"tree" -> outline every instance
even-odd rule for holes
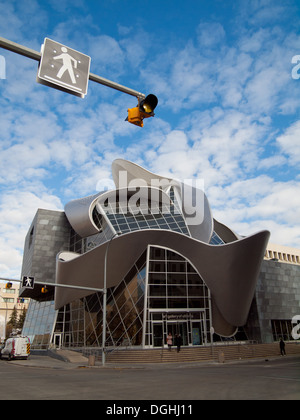
[[[27,311],[24,307],[21,313],[17,322],[17,328],[21,330],[23,329],[23,327],[25,320]]]
[[[9,325],[13,328],[11,329],[15,329],[17,328],[18,320],[18,316],[16,307],[15,306],[10,316],[10,318],[7,324],[8,325]]]
[[[24,307],[19,317],[18,316],[18,312],[15,306],[10,316],[10,318],[6,326],[6,337],[8,337],[12,334],[20,334],[22,330],[23,326],[26,316],[26,310]]]

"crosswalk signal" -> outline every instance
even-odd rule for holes
[[[44,286],[43,288],[42,286],[41,292],[45,294],[46,293],[48,293],[48,290],[46,286]]]
[[[133,124],[138,126],[143,127],[143,119],[145,118],[154,117],[154,112],[153,112],[157,105],[158,101],[157,97],[153,94],[149,94],[145,99],[141,100],[139,98],[139,101],[138,106],[130,109],[128,109],[128,116],[126,120]]]

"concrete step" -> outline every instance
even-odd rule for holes
[[[263,357],[265,358],[280,355],[279,347],[278,343],[272,343],[268,344],[246,344],[214,345],[212,349],[210,346],[204,347],[182,348],[178,354],[175,347],[170,351],[167,349],[125,349],[119,349],[107,354],[106,361],[112,363],[177,363],[209,361],[225,361],[246,359]],[[286,351],[287,355],[300,354],[300,344],[292,343],[286,343]]]

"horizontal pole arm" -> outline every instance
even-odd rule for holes
[[[70,285],[53,283],[46,283],[39,281],[34,281],[34,285],[41,285],[46,286],[59,287],[76,289],[92,291],[97,292],[103,292],[103,289],[96,288],[92,288],[83,286]]]
[[[92,288],[83,286],[71,285],[61,284],[46,282],[47,283],[43,282],[34,280],[34,285],[50,286],[55,287],[60,287],[76,289],[92,291],[97,292],[103,292],[103,289],[97,288]],[[12,279],[11,279],[0,277],[1,282],[2,281],[11,282],[15,282],[22,283],[22,280]]]
[[[41,57],[41,53],[38,52],[34,50],[11,41],[4,38],[0,37],[0,47],[27,57],[33,59],[37,61],[40,61]]]
[[[29,48],[16,43],[12,41],[6,39],[0,36],[0,47],[24,56],[35,60],[40,62],[41,57],[41,53]],[[89,73],[89,80],[106,86],[122,92],[136,97],[144,99],[146,95],[142,93],[114,82],[92,73]]]
[[[126,87],[114,82],[97,75],[90,73],[89,76],[89,80],[93,81],[95,82],[106,86],[122,92],[140,98],[145,98],[145,94],[139,92],[130,88]]]

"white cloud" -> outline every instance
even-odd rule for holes
[[[19,190],[17,187],[16,189],[2,193],[0,203],[0,265],[1,275],[4,277],[20,278],[20,274],[25,237],[35,214],[38,208],[42,208],[56,210],[62,210],[63,206],[59,198],[42,190],[34,192]]]
[[[216,22],[204,22],[200,24],[199,25],[197,29],[198,39],[198,40],[200,47],[210,47],[208,48],[214,47],[218,44],[224,41],[226,34],[223,27],[220,23]]]
[[[259,161],[258,166],[259,169],[268,169],[276,167],[280,167],[286,164],[287,161],[285,157],[281,155],[278,154],[278,155],[269,156],[269,157],[262,159]]]
[[[300,121],[298,121],[286,129],[284,133],[276,139],[283,153],[289,157],[289,163],[295,165],[300,164]]]
[[[93,36],[89,35],[88,40],[89,49],[87,53],[93,58],[93,72],[99,74],[100,74],[108,68],[118,74],[123,68],[125,56],[123,51],[118,41],[112,37],[107,35],[103,35]]]
[[[298,222],[300,211],[300,183],[295,181],[285,182],[277,182],[267,176],[259,176],[259,177],[236,182],[226,187],[212,187],[207,193],[210,200],[215,218],[231,227],[238,233],[244,235],[248,235],[259,230],[270,229],[272,236],[272,241],[283,245],[298,246],[300,238],[300,227]]]
[[[268,218],[272,218],[277,221],[281,221],[291,226],[295,225],[299,222],[300,206],[300,183],[294,182],[278,182],[272,184],[268,193],[260,201],[256,206],[248,210],[248,215],[251,217]]]

